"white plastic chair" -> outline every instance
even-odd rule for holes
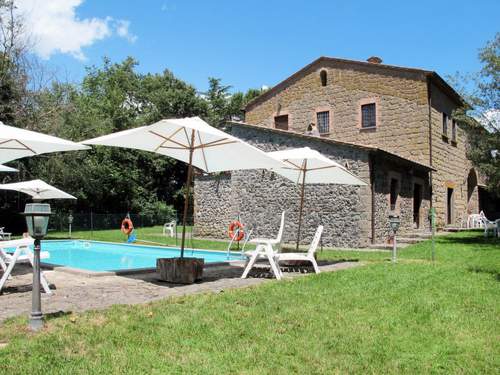
[[[279,253],[274,256],[276,262],[279,267],[279,262],[284,261],[306,261],[311,262],[316,273],[320,273],[320,271],[314,256],[318,246],[324,228],[321,224],[317,229],[309,248],[307,253]]]
[[[490,231],[493,232],[493,236],[496,237],[497,235],[497,223],[498,222],[487,219],[483,211],[482,210],[479,214],[484,225],[484,237],[488,237]]]
[[[279,281],[281,278],[281,272],[274,259],[274,255],[281,250],[285,221],[285,211],[283,211],[281,217],[281,222],[277,237],[272,239],[256,238],[249,241],[249,243],[257,245],[255,251],[248,251],[243,253],[248,257],[242,277],[240,278],[246,278],[249,272],[253,267],[255,263],[258,259],[267,259],[269,262],[274,275]]]
[[[176,228],[176,221],[172,221],[169,223],[164,224],[163,229],[163,235],[166,236],[168,231],[170,237],[174,237],[174,235]]]
[[[472,214],[468,216],[467,221],[467,228],[470,229],[474,229],[483,228],[484,226],[482,219],[480,214]]]
[[[12,233],[6,232],[4,232],[4,228],[6,227],[0,227],[0,241],[11,240],[11,237]]]
[[[33,267],[33,253],[30,247],[34,244],[34,240],[31,238],[27,239],[8,241],[4,241],[0,242],[0,266],[3,270],[3,275],[0,281],[0,293],[3,288],[7,280],[11,278],[11,273],[16,264],[29,262]],[[40,275],[40,280],[43,288],[48,295],[52,294],[43,272],[41,270]],[[40,259],[46,259],[50,257],[50,253],[42,251],[40,254]],[[16,248],[13,254],[7,253],[7,250],[7,249]]]

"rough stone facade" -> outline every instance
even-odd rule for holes
[[[229,223],[239,217],[242,222],[253,229],[254,236],[275,237],[279,229],[281,211],[286,210],[285,242],[294,242],[296,238],[300,197],[300,188],[291,181],[268,171],[253,170],[251,171],[239,171],[217,176],[200,176],[195,179],[194,209],[195,219],[195,234],[211,237],[227,238],[227,228]],[[325,226],[323,244],[347,247],[352,246],[365,246],[369,243],[370,229],[370,187],[364,187],[333,185],[307,185],[305,192],[304,214],[302,228],[302,242],[307,244],[311,241],[317,226],[321,223]],[[294,137],[276,132],[264,132],[259,129],[233,125],[232,134],[266,151],[271,151],[308,146],[343,164],[347,164],[353,172],[365,181],[369,181],[368,154],[366,150],[352,148],[348,146],[334,147],[330,144],[307,137]]]
[[[432,187],[426,187],[437,213],[438,226],[459,226],[469,213],[479,212],[478,188],[470,183],[478,178],[466,156],[467,141],[465,131],[458,125],[456,143],[451,141],[452,120],[448,126],[448,138],[443,138],[442,123],[443,112],[450,116],[460,104],[460,98],[436,73],[417,69],[394,67],[386,65],[325,58],[320,58],[249,104],[246,109],[245,123],[274,128],[274,116],[288,114],[289,132],[304,133],[309,123],[316,122],[316,113],[322,111],[330,111],[330,132],[321,136],[341,141],[380,148],[412,161],[430,166],[436,169],[431,178]],[[363,130],[360,125],[361,104],[376,103],[377,127]],[[322,85],[320,72],[326,72],[326,86]],[[453,189],[452,199],[448,199],[448,188]]]
[[[417,172],[388,159],[378,156],[371,148],[357,147],[317,138],[292,134],[285,132],[243,125],[233,124],[232,134],[266,151],[272,151],[307,146],[317,150],[326,156],[346,166],[356,175],[367,182],[368,186],[361,187],[336,185],[306,185],[301,243],[310,243],[318,225],[322,224],[325,228],[322,240],[324,245],[340,247],[367,247],[372,241],[372,202],[370,158],[377,167],[373,177],[375,209],[373,213],[375,219],[373,228],[374,242],[386,242],[389,236],[389,229],[387,219],[390,209],[387,193],[389,188],[388,179],[392,170],[400,170],[401,190],[398,203],[402,220],[401,233],[412,230],[413,200],[410,191]],[[278,232],[281,212],[286,209],[285,242],[292,243],[296,240],[300,195],[299,186],[280,176],[267,171],[237,171],[230,174],[199,176],[195,178],[194,199],[195,235],[218,238],[227,238],[227,228],[229,223],[239,217],[243,223],[254,230],[254,235],[261,237],[275,236]],[[421,213],[425,212],[428,207],[428,197],[424,195]],[[422,180],[427,175],[422,171]]]
[[[289,115],[289,130],[304,134],[310,122],[316,122],[316,113],[320,111],[330,111],[330,132],[327,137],[341,141],[378,147],[406,158],[425,164],[429,164],[428,139],[429,135],[427,97],[427,84],[422,74],[413,72],[397,73],[372,64],[368,67],[344,63],[325,61],[291,82],[284,88],[262,101],[246,108],[245,123],[270,127],[274,127],[274,117],[285,114]],[[370,103],[377,103],[377,127],[373,129],[360,129],[360,105]],[[322,86],[320,80],[320,71],[327,71],[327,86]]]
[[[452,101],[434,85],[431,85],[431,111],[432,133],[432,166],[437,170],[432,174],[433,202],[437,215],[438,226],[459,225],[462,220],[466,220],[467,214],[479,212],[479,202],[477,182],[477,176],[470,161],[466,158],[467,142],[466,132],[458,123],[455,143],[452,138],[452,120],[448,121],[447,134],[443,134],[443,113],[451,115],[458,105]],[[453,189],[451,200],[451,217],[448,219],[448,188]]]

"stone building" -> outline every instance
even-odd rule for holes
[[[465,131],[452,117],[453,110],[464,104],[463,99],[434,71],[385,65],[376,56],[365,62],[321,57],[255,99],[245,107],[245,122],[229,124],[234,135],[267,151],[308,146],[343,164],[367,183],[366,187],[331,185],[311,185],[306,187],[304,242],[309,242],[319,222],[325,226],[324,243],[336,246],[368,246],[373,243],[386,243],[389,237],[388,215],[395,212],[401,216],[401,232],[406,234],[429,231],[428,211],[431,206],[436,209],[438,227],[458,226],[468,213],[478,212],[480,201],[477,175],[466,157],[467,141]],[[241,171],[214,176],[198,176],[195,181],[194,208],[196,233],[200,235],[226,238],[228,223],[238,217],[253,227],[259,236],[276,234],[281,210],[287,208],[286,240],[292,241],[297,228],[299,188],[291,182],[269,172],[257,171]],[[310,123],[315,123],[320,135],[307,135]]]

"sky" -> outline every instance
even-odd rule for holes
[[[105,55],[116,63],[131,55],[140,62],[138,71],[156,73],[168,68],[178,77],[192,84],[200,91],[206,90],[208,77],[218,77],[238,91],[274,85],[320,56],[327,56],[363,60],[374,55],[381,57],[384,63],[433,70],[445,77],[458,71],[464,73],[479,71],[478,50],[500,30],[500,0],[453,1],[443,0],[389,1],[361,0],[302,0],[72,0],[15,0],[26,25],[26,29],[35,52],[61,79],[79,83],[85,74],[85,66],[100,65]]]

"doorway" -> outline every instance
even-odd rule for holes
[[[420,210],[422,202],[422,185],[421,185],[417,183],[414,184],[413,195],[413,218],[414,228],[417,228],[416,229],[420,228]]]
[[[447,188],[447,216],[446,221],[449,226],[453,223],[453,218],[454,210],[453,208],[454,204],[453,200],[454,196],[454,189],[452,188]]]

